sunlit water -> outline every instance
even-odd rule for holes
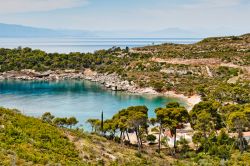
[[[71,37],[64,37],[46,38],[39,38],[0,38],[0,47],[7,48],[16,48],[19,46],[25,47],[29,47],[35,49],[40,49],[52,53],[56,52],[60,53],[79,52],[93,52],[97,50],[104,49],[108,49],[114,46],[123,48],[127,47],[131,48],[165,43],[187,44],[191,44],[202,40],[198,38],[93,38]]]
[[[80,125],[86,126],[85,121],[90,118],[100,118],[102,109],[104,112],[104,118],[110,118],[121,109],[129,106],[144,105],[149,108],[149,116],[153,118],[155,108],[164,106],[167,102],[174,101],[179,101],[182,105],[186,105],[184,102],[177,99],[164,97],[165,96],[139,95],[134,95],[121,92],[114,92],[106,90],[99,85],[88,81],[59,81],[55,82],[37,81],[0,81],[0,105],[9,108],[17,108],[27,115],[37,117],[41,116],[45,112],[50,112],[54,115],[60,117],[66,117],[75,116],[78,120]]]

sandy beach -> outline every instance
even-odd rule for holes
[[[129,91],[129,92],[139,94],[157,95],[162,95],[168,97],[177,98],[182,100],[186,102],[188,106],[187,108],[189,112],[193,107],[194,105],[198,104],[201,100],[201,96],[197,95],[197,94],[190,96],[186,96],[182,94],[177,94],[177,93],[173,91],[169,91],[162,93],[156,92],[152,87],[148,87],[146,88],[139,88],[133,91]]]

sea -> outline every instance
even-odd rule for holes
[[[0,38],[0,48],[16,48],[20,46],[23,47],[29,47],[33,49],[39,49],[45,51],[49,53],[55,53],[55,52],[59,53],[82,52],[86,53],[89,52],[93,53],[94,52],[101,49],[108,49],[114,47],[118,47],[123,48],[127,47],[131,48],[162,44],[164,43],[187,44],[191,44],[197,42],[201,40],[201,38],[95,38],[73,37],[56,37],[52,38],[48,37],[24,38],[19,37],[19,38]]]

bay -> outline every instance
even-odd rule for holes
[[[88,126],[84,122],[90,118],[100,118],[101,111],[104,111],[104,119],[110,118],[121,109],[131,106],[142,105],[146,105],[149,109],[149,116],[154,118],[154,109],[158,107],[163,107],[168,102],[177,101],[186,106],[185,102],[178,99],[161,96],[128,94],[124,92],[115,92],[104,89],[98,84],[87,81],[59,81],[55,82],[37,81],[22,81],[7,80],[3,81],[0,81],[0,106],[19,109],[23,113],[30,116],[38,117],[46,112],[50,112],[58,117],[68,117],[73,116],[77,118],[80,125]],[[82,52],[93,52],[100,49],[108,49],[114,46],[123,48],[127,47],[132,48],[164,43],[191,44],[199,41],[202,39],[194,38],[94,38],[72,37],[67,37],[45,38],[46,37],[34,38],[0,38],[0,48],[6,48],[29,47],[33,49],[40,49],[50,53],[58,52],[59,53]]]
[[[101,111],[104,111],[104,119],[110,118],[121,109],[131,106],[144,105],[149,108],[149,117],[155,117],[154,110],[158,107],[164,107],[167,102],[178,101],[184,106],[186,106],[185,102],[179,99],[162,96],[148,95],[140,95],[130,94],[123,92],[117,92],[106,90],[99,84],[83,80],[54,81],[24,81],[4,80],[0,82],[0,106],[19,109],[23,113],[30,116],[39,117],[45,112],[49,112],[58,117],[69,117],[73,116],[77,118],[79,122],[79,125],[87,126],[85,122],[90,118],[100,118],[101,115]]]

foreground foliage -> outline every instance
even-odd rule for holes
[[[75,129],[68,129],[61,126],[60,128],[53,124],[34,118],[25,116],[21,114],[16,110],[11,110],[3,108],[0,108],[0,165],[7,166],[15,164],[20,166],[27,165],[68,165],[70,166],[93,165],[162,165],[169,162],[155,156],[151,156],[147,154],[136,155],[136,148],[130,147],[121,147],[120,145],[106,139],[97,135],[93,135],[85,133],[83,131]],[[46,117],[50,116],[49,113],[45,113]],[[45,116],[41,117],[44,121]]]
[[[61,130],[37,119],[29,117],[26,117],[17,112],[1,108],[0,107],[0,124],[3,126],[0,130],[0,146],[4,159],[0,160],[0,165],[10,165],[7,163],[15,162],[19,165],[24,165],[28,162],[35,164],[41,164],[43,165],[53,163],[60,163],[64,165],[84,165],[81,161],[75,148],[73,144],[63,134]]]
[[[41,118],[42,120],[22,115],[16,110],[12,110],[0,108],[0,165],[8,165],[12,164],[21,165],[44,165],[48,164],[53,165],[59,164],[66,165],[171,165],[201,165],[206,164],[218,165],[222,163],[229,165],[234,165],[238,163],[244,165],[250,161],[249,149],[246,142],[242,136],[242,132],[247,130],[249,123],[245,123],[249,117],[249,105],[240,105],[220,106],[220,109],[216,109],[213,102],[201,102],[192,109],[191,118],[195,114],[199,115],[212,109],[216,112],[230,108],[235,107],[240,109],[231,109],[231,113],[228,114],[225,119],[228,123],[228,130],[222,128],[219,132],[212,128],[209,129],[201,127],[204,125],[194,125],[195,133],[193,137],[195,148],[190,147],[190,142],[182,138],[177,142],[173,154],[173,149],[168,147],[161,141],[162,147],[161,152],[157,150],[158,146],[153,143],[156,137],[147,133],[148,122],[147,113],[147,108],[143,106],[130,107],[119,112],[110,120],[105,120],[103,129],[106,136],[99,136],[98,133],[101,132],[100,123],[94,123],[92,128],[96,128],[96,134],[88,134],[79,129],[68,129],[63,126],[58,126],[51,121],[44,122],[54,116],[46,112]],[[167,114],[163,120],[167,122],[162,128],[172,130],[176,134],[175,127],[187,122],[190,119],[177,118],[175,122],[170,122]],[[126,137],[126,133],[138,131],[138,142],[137,147],[120,139]],[[165,109],[176,109],[176,113],[177,117],[186,117],[185,109],[176,103],[169,103]],[[113,132],[122,133],[120,137],[106,137]],[[240,132],[234,137],[228,135],[228,132],[236,132]],[[234,114],[242,113],[238,120],[234,118]],[[150,141],[151,145],[145,146],[145,140]],[[214,119],[208,123],[214,123],[218,120]],[[244,123],[234,123],[242,119]],[[199,120],[195,123],[205,123]],[[140,150],[136,148],[140,146]]]
[[[241,160],[245,164],[250,161],[249,154],[249,140],[244,137],[243,132],[249,131],[250,122],[249,115],[250,104],[238,105],[231,104],[223,105],[215,101],[202,101],[194,106],[192,110],[188,113],[186,109],[175,102],[168,103],[165,108],[158,108],[155,110],[156,118],[147,119],[147,108],[144,106],[134,106],[123,109],[113,116],[113,118],[104,121],[104,128],[101,128],[101,121],[97,119],[91,119],[86,122],[91,124],[94,129],[93,132],[101,134],[108,139],[120,143],[123,147],[124,141],[128,147],[134,144],[132,144],[128,133],[134,133],[137,140],[138,153],[145,152],[154,151],[154,155],[171,156],[176,160],[175,164],[186,165],[185,162],[189,165],[201,164],[206,163],[218,165],[219,163],[230,164],[235,164]],[[192,142],[187,141],[184,137],[180,137],[177,142],[176,137],[180,128],[184,130],[188,123],[190,123],[193,129]],[[174,143],[173,147],[169,147],[168,142],[164,140],[170,138],[165,136],[166,131],[170,132],[174,139]],[[153,129],[149,129],[149,125],[153,125],[153,127],[158,129],[156,133],[152,132]],[[158,136],[158,144],[154,143]],[[234,157],[238,155],[238,159]]]

